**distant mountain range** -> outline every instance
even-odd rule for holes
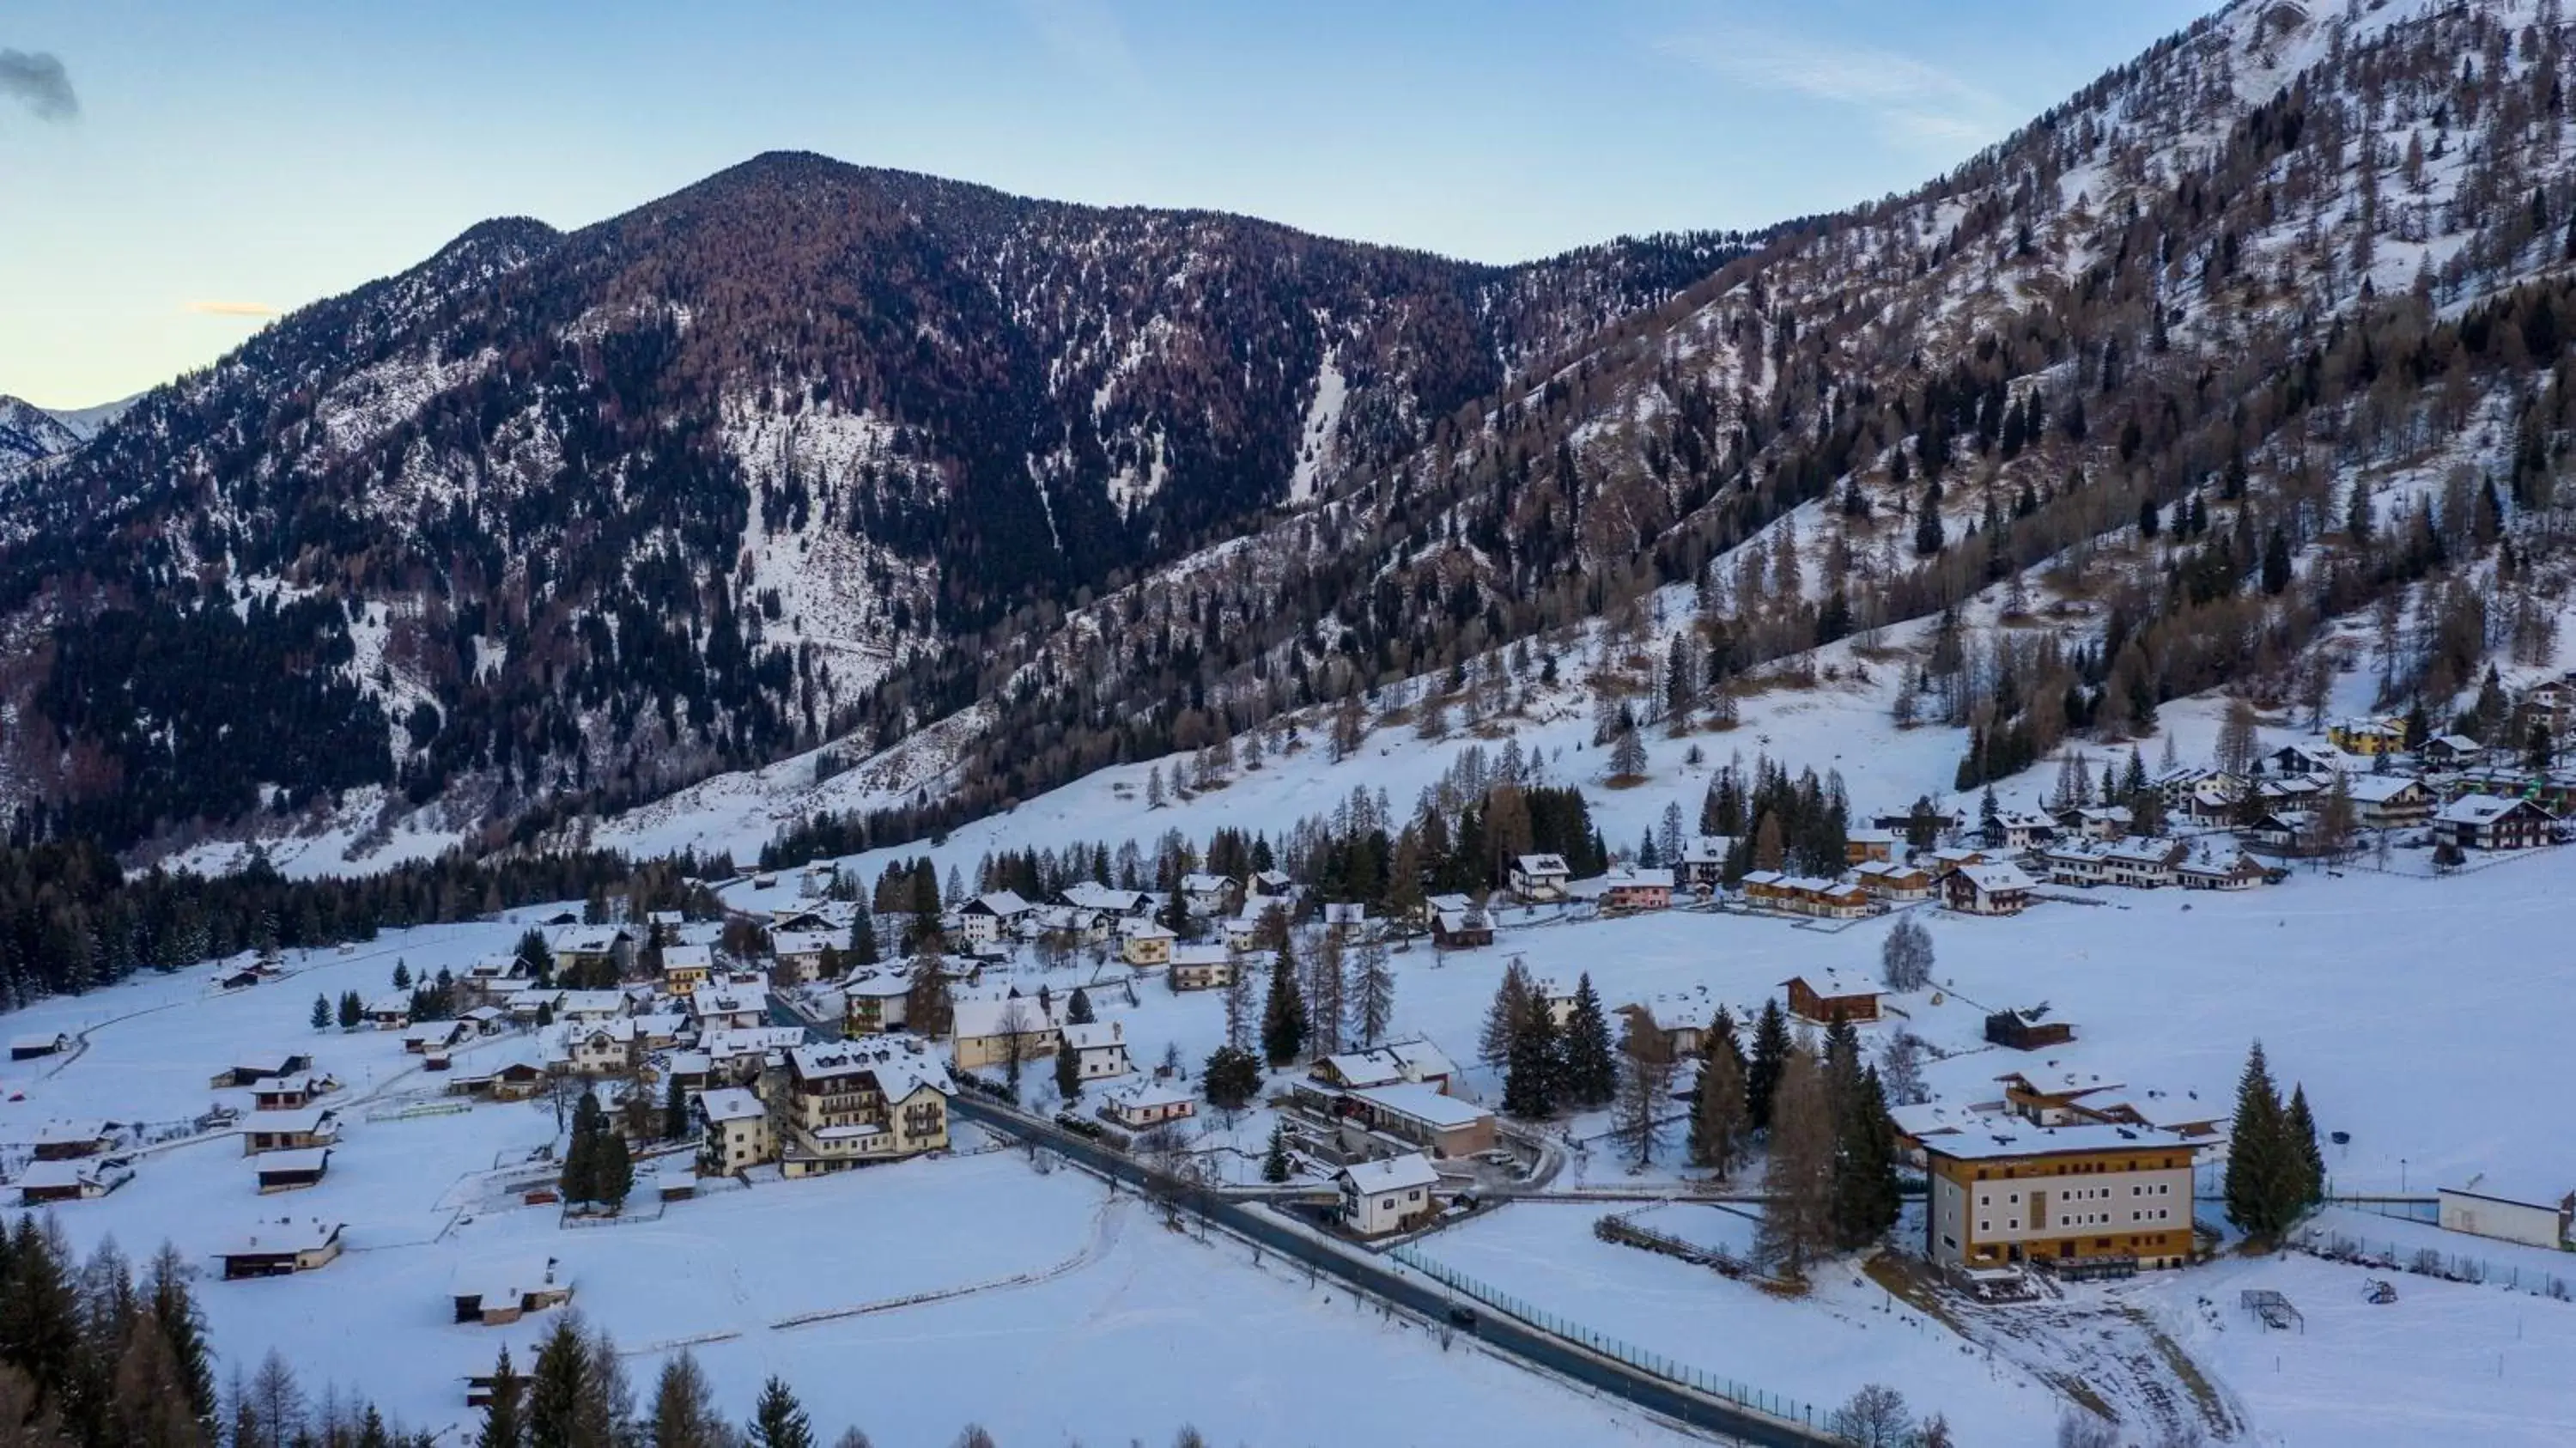
[[[1760,232],[1625,238],[1521,267],[1475,266],[1214,213],[1080,207],[800,154],[770,154],[578,233],[519,218],[483,223],[412,270],[286,316],[214,366],[155,391],[76,446],[43,414],[1,413],[0,582],[0,790],[27,829],[86,830],[125,848],[338,820],[491,844],[830,742],[841,763],[936,740],[939,762],[883,796],[881,830],[936,828],[1119,760],[1201,747],[1293,711],[1381,707],[1380,689],[1463,688],[1473,661],[1589,617],[1633,617],[1659,585],[1691,584],[1705,623],[1675,701],[1858,628],[1953,610],[1981,589],[2046,574],[2090,601],[2062,656],[1942,684],[1943,707],[2010,757],[2067,728],[2121,730],[2158,699],[2288,665],[2317,627],[2429,568],[2316,553],[2341,511],[2338,479],[2447,475],[2433,443],[2478,434],[2519,518],[2566,422],[2514,412],[2565,350],[2555,321],[2576,201],[2563,164],[2563,42],[2531,1],[2323,8],[2271,0],[2230,5],[1913,194]],[[2085,574],[2170,513],[2193,551]],[[2054,726],[2027,714],[2033,679],[2050,681]],[[2269,588],[2270,535],[2301,581]]]

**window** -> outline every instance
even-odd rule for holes
[[[1978,1231],[1982,1233],[1991,1231],[1991,1221],[1981,1219],[1978,1223]]]
[[[1992,1201],[1991,1194],[1980,1194],[1979,1201],[1979,1206],[1990,1206]]]

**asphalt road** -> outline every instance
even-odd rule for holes
[[[961,1088],[950,1100],[955,1114],[1003,1133],[1042,1144],[1084,1168],[1150,1195],[1170,1195],[1211,1223],[1343,1283],[1347,1287],[1439,1325],[1453,1324],[1453,1308],[1474,1313],[1473,1335],[1493,1349],[1538,1370],[1566,1378],[1688,1426],[1761,1448],[1806,1448],[1843,1441],[1815,1426],[1783,1420],[1687,1389],[1544,1332],[1436,1284],[1391,1270],[1367,1255],[1343,1251],[1205,1189],[1168,1178],[1126,1154]]]

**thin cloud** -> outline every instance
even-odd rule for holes
[[[2004,99],[1954,73],[1901,54],[1859,45],[1822,45],[1781,34],[1746,28],[1728,28],[1675,37],[1662,42],[1664,52],[1720,77],[1759,88],[1850,107],[1873,116],[1891,140],[1946,150],[1993,140],[2010,131],[2017,112]]]
[[[79,103],[64,67],[58,57],[46,52],[27,53],[12,49],[0,49],[0,96],[22,103],[38,120],[54,122],[69,121],[79,116]]]
[[[193,300],[185,303],[185,311],[200,315],[230,317],[269,317],[277,315],[276,307],[254,302],[213,300]]]
[[[1096,80],[1116,82],[1132,81],[1137,75],[1137,63],[1120,21],[1103,0],[1021,0],[1020,9],[1047,48],[1072,68]]]

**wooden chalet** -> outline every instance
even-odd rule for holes
[[[1837,1020],[1859,1023],[1877,1021],[1881,1014],[1881,991],[1876,987],[1843,980],[1828,972],[1820,988],[1802,975],[1794,976],[1784,982],[1788,1012],[1802,1020],[1828,1025]]]

